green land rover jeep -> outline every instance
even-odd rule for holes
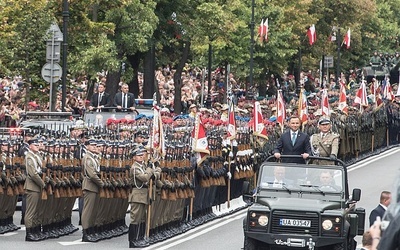
[[[356,202],[360,200],[361,189],[354,189],[349,196],[347,170],[345,165],[341,160],[336,160],[336,165],[323,165],[269,162],[270,158],[260,166],[256,188],[250,193],[248,182],[244,184],[244,200],[253,204],[249,207],[243,224],[244,234],[244,250],[265,249],[317,249],[332,250],[345,249],[356,249],[355,235],[363,235],[364,230],[365,212],[364,208],[356,208]],[[312,160],[328,158],[310,157]]]

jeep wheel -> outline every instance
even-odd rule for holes
[[[259,248],[258,241],[247,237],[245,235],[244,246],[244,250],[258,250]]]

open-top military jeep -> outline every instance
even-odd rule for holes
[[[243,225],[244,231],[244,250],[265,249],[322,249],[326,250],[331,249],[335,250],[342,249],[348,250],[356,248],[355,236],[363,234],[364,230],[365,212],[364,208],[356,208],[356,202],[360,200],[361,189],[354,189],[349,197],[347,171],[345,164],[339,160],[334,161],[338,165],[322,165],[268,162],[274,158],[270,157],[259,168],[257,186],[251,193],[248,183],[244,183],[244,200],[254,202],[249,208]],[[330,158],[310,157],[311,160],[328,160]]]

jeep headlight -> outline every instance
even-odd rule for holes
[[[333,225],[332,221],[328,219],[327,219],[322,222],[322,226],[324,230],[331,230],[333,226]]]
[[[264,215],[261,215],[258,219],[258,221],[259,225],[264,226],[266,226],[268,223],[268,217]]]

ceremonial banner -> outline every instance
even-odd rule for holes
[[[195,125],[192,134],[193,141],[192,148],[193,152],[195,152],[197,157],[197,164],[201,164],[207,157],[210,153],[208,146],[207,136],[206,135],[206,131],[200,117],[199,113],[196,114]]]
[[[284,100],[282,95],[282,91],[280,90],[278,90],[277,101],[277,121],[281,127],[282,132],[284,128],[284,123],[286,120],[286,112]]]
[[[325,88],[322,93],[321,100],[321,106],[322,116],[330,116],[330,107],[328,97],[327,91]]]
[[[338,109],[342,111],[344,114],[348,115],[348,109],[346,93],[346,88],[344,84],[344,83],[341,82],[340,85],[340,91],[339,98]]]
[[[263,117],[262,115],[260,103],[256,101],[254,104],[253,113],[253,124],[252,122],[253,130],[253,134],[260,137],[265,138],[263,139],[268,139],[267,132],[266,128],[263,121]]]
[[[227,135],[228,139],[233,140],[236,138],[236,123],[235,119],[234,106],[232,100],[229,105],[228,123],[227,131]]]
[[[165,146],[164,139],[163,126],[161,117],[160,112],[160,108],[157,106],[153,106],[154,109],[153,124],[152,132],[151,137],[152,148],[161,156],[165,156]]]
[[[384,83],[383,96],[384,99],[392,101],[395,99],[392,89],[389,79],[386,79]]]
[[[303,125],[305,125],[307,123],[308,119],[308,110],[306,94],[305,93],[304,88],[301,88],[300,94],[298,102],[298,113],[300,120],[302,124]]]
[[[368,106],[367,94],[366,89],[365,81],[363,79],[358,90],[357,91],[354,101],[354,103],[360,104],[360,110],[362,113],[363,109],[362,107],[367,106]]]

